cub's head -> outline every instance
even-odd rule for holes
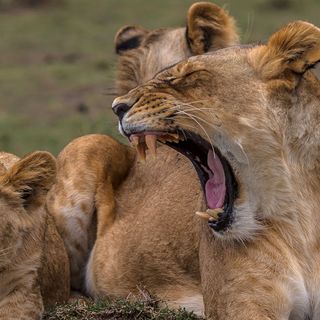
[[[178,62],[191,56],[200,54],[233,45],[238,42],[238,37],[234,21],[223,9],[211,3],[204,2],[200,2],[192,5],[188,11],[186,27],[170,29],[166,28],[150,31],[140,27],[134,26],[126,26],[120,29],[115,37],[115,48],[119,58],[117,80],[117,88],[118,94],[124,94],[135,87],[151,79],[160,71]]]
[[[267,45],[225,48],[209,54],[192,57],[160,73],[152,80],[114,101],[113,108],[119,117],[123,133],[129,138],[136,147],[139,154],[144,158],[147,147],[151,153],[156,153],[156,140],[164,143],[184,154],[192,161],[198,173],[205,194],[208,211],[198,213],[209,220],[209,224],[216,235],[226,238],[243,240],[253,237],[269,219],[285,219],[292,216],[306,182],[310,191],[310,179],[301,179],[317,168],[319,161],[320,132],[318,121],[320,114],[320,83],[308,70],[320,60],[320,29],[306,22],[294,22],[272,35]]]
[[[54,181],[56,169],[55,160],[52,155],[46,152],[35,152],[19,160],[16,156],[8,154],[0,153],[0,268],[4,268],[9,265],[25,257],[29,257],[37,253],[34,247],[42,243],[42,238],[44,227],[44,220],[45,216],[43,207],[46,194]],[[41,252],[39,248],[38,254]]]

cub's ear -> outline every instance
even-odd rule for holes
[[[44,197],[53,184],[56,174],[56,162],[54,157],[50,153],[38,151],[39,152],[34,152],[26,156],[14,164],[8,171],[2,181],[15,193],[23,200],[24,208],[34,204],[38,205],[42,203]]]
[[[187,23],[187,40],[194,55],[195,54],[202,54],[210,50],[224,48],[238,43],[239,39],[234,19],[223,9],[209,2],[199,2],[192,5],[188,10]]]
[[[267,44],[253,49],[250,55],[250,59],[254,67],[261,75],[265,79],[279,78],[283,76],[286,76],[293,72],[297,74],[302,74],[312,67],[318,62],[320,61],[320,29],[309,23],[301,21],[295,21],[282,28],[271,36]]]
[[[124,52],[128,50],[134,49],[140,46],[141,43],[144,38],[149,32],[149,31],[141,27],[135,26],[124,26],[116,33],[114,41],[115,46],[115,50],[117,54],[121,54]]]

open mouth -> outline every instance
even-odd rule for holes
[[[156,155],[157,141],[167,145],[187,157],[194,165],[204,192],[208,209],[204,212],[196,212],[199,216],[207,220],[211,228],[218,232],[222,232],[228,229],[233,221],[233,214],[234,202],[238,193],[238,186],[232,169],[227,160],[221,154],[219,150],[200,136],[188,131],[171,133],[169,132],[164,133],[160,132],[147,132],[131,134],[129,138],[132,144],[136,149],[140,158],[144,159],[146,154],[146,148],[154,156]]]

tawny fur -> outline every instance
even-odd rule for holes
[[[64,239],[71,263],[71,276],[73,288],[82,289],[85,285],[88,292],[94,297],[110,295],[117,296],[125,296],[138,290],[137,286],[145,287],[173,307],[183,306],[200,314],[203,312],[198,260],[198,239],[195,226],[198,220],[194,217],[194,213],[203,203],[202,192],[195,173],[189,174],[192,166],[184,157],[165,147],[159,151],[159,158],[165,161],[153,161],[143,165],[135,160],[135,152],[130,147],[122,145],[108,137],[100,135],[92,135],[77,139],[67,146],[58,157],[58,175],[57,182],[48,196],[48,208],[55,217],[59,229]],[[120,54],[118,67],[117,88],[119,93],[124,93],[151,78],[162,69],[171,65],[196,53],[190,48],[190,37],[198,44],[209,50],[235,44],[238,38],[232,18],[219,7],[208,3],[200,3],[191,7],[188,14],[188,27],[194,31],[205,25],[209,38],[194,32],[186,38],[186,28],[147,30],[140,27],[128,26],[120,29],[115,38],[116,51]],[[85,267],[90,254],[90,259],[84,285]],[[200,198],[195,202],[190,200],[195,193]],[[96,221],[98,230],[97,241],[95,231]],[[182,204],[175,205],[179,198]],[[204,16],[203,10],[207,13],[208,17]]]
[[[206,224],[202,225],[199,253],[202,289],[207,319],[221,320],[225,319],[242,320],[252,319],[267,320],[299,320],[320,318],[320,255],[319,251],[320,235],[320,195],[319,186],[320,132],[319,128],[320,106],[320,83],[309,69],[320,60],[320,30],[308,23],[299,21],[288,25],[274,34],[266,45],[245,48],[236,47],[220,50],[211,54],[191,58],[161,73],[146,84],[117,99],[117,103],[132,101],[131,108],[122,119],[122,128],[128,134],[148,130],[171,131],[178,128],[195,132],[213,144],[229,162],[236,176],[239,186],[239,196],[235,201],[233,222],[223,234],[214,233]],[[156,110],[149,109],[158,98]]]
[[[0,153],[0,162],[2,169],[0,173],[0,286],[0,319],[40,319],[44,308],[66,300],[69,295],[69,264],[64,245],[55,227],[53,219],[46,211],[44,207],[45,197],[48,190],[53,184],[56,171],[55,160],[48,152],[35,152],[19,160],[16,156],[6,153]]]
[[[297,28],[296,26],[302,22],[294,22],[289,24],[270,38],[268,46],[262,46],[255,52],[252,53],[252,62],[257,70],[266,78],[278,78],[287,68],[298,73],[303,73],[308,69],[316,64],[319,60],[318,53],[320,49],[320,38],[319,36],[320,30],[312,24],[304,22],[304,28]],[[292,37],[287,38],[287,33],[292,33]]]
[[[236,29],[235,22],[233,18],[227,14],[225,10],[209,2],[197,2],[191,6],[188,12],[187,23],[187,39],[193,55],[202,54],[206,52],[224,48],[234,44],[238,43],[239,39]]]
[[[101,135],[89,135],[74,140],[61,152],[57,159],[57,177],[56,182],[48,194],[47,199],[47,207],[50,213],[54,216],[57,227],[64,240],[71,264],[71,283],[73,288],[80,290],[83,286],[85,266],[97,235],[103,235],[107,227],[113,223],[115,207],[114,191],[126,176],[134,161],[135,155],[131,148],[121,144],[109,137]],[[97,227],[96,218],[100,221]]]
[[[163,28],[150,31],[140,27],[134,26],[126,26],[120,29],[116,35],[115,40],[116,49],[134,39],[136,45],[123,51],[115,50],[120,54],[117,73],[117,90],[119,95],[124,94],[136,86],[144,83],[154,77],[156,73],[188,57],[199,54],[237,44],[239,39],[234,20],[227,12],[213,3],[205,2],[197,2],[188,9],[186,27],[176,28]]]

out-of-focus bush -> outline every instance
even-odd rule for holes
[[[271,8],[281,10],[286,10],[293,6],[295,1],[291,0],[270,0],[268,1]]]
[[[58,5],[62,4],[63,0],[0,0],[0,10],[5,10],[23,8],[32,8],[44,6],[49,5]]]

